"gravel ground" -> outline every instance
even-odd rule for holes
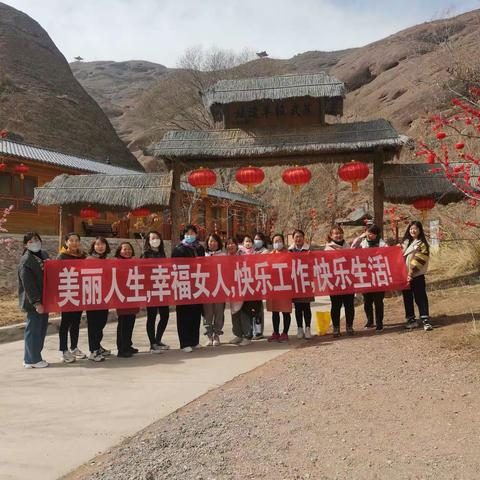
[[[459,316],[453,317],[457,323],[428,333],[418,330],[407,333],[400,322],[403,316],[399,299],[390,299],[386,310],[388,328],[380,335],[359,330],[364,321],[360,308],[356,328],[360,331],[355,337],[333,340],[330,336],[315,339],[209,393],[144,430],[66,477],[70,479],[144,479],[192,479],[196,480],[231,479],[480,479],[480,400],[478,355],[445,347],[445,331],[457,336],[466,328]],[[470,297],[479,298],[480,288],[469,291]],[[443,300],[452,308],[451,298]],[[457,309],[464,308],[459,300]]]

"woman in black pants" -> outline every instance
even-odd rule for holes
[[[199,345],[202,308],[202,304],[191,304],[187,305],[176,305],[177,323],[177,329],[180,343],[180,347],[184,352],[189,353],[193,351],[193,348]],[[205,256],[205,250],[200,244],[197,239],[197,228],[192,225],[187,225],[184,230],[180,244],[173,249],[172,258],[177,257],[185,257],[189,258]]]
[[[333,337],[340,337],[340,319],[342,305],[344,308],[345,313],[346,329],[347,335],[354,335],[353,325],[355,312],[354,307],[354,294],[347,294],[343,295],[331,295],[331,316],[333,327]],[[335,225],[331,229],[327,239],[327,243],[325,247],[326,251],[349,249],[350,247],[344,239],[344,231],[339,225]]]
[[[136,317],[139,311],[138,307],[128,309],[117,309],[118,320],[117,329],[117,341],[118,357],[129,358],[134,354],[138,353],[138,349],[134,348],[132,342],[132,338]],[[134,249],[130,242],[122,242],[117,248],[115,254],[115,258],[122,259],[129,259],[134,257]]]
[[[76,311],[72,312],[61,312],[61,321],[59,331],[59,337],[60,343],[59,347],[61,360],[66,363],[72,363],[79,359],[83,359],[87,357],[78,347],[80,323],[82,311]],[[80,237],[78,234],[72,232],[65,235],[64,243],[57,258],[60,260],[71,260],[86,259],[85,253],[81,250]],[[68,333],[70,333],[71,350],[68,349]]]
[[[147,316],[146,329],[150,344],[150,352],[153,354],[163,353],[164,350],[168,350],[170,347],[161,341],[168,323],[169,317],[169,307],[165,305],[166,306],[151,306],[147,307]],[[145,240],[144,251],[141,258],[166,258],[164,247],[163,239],[158,231],[150,231],[147,235]],[[158,314],[160,319],[155,333],[155,323]]]
[[[372,328],[376,325],[376,333],[380,333],[383,331],[384,303],[385,291],[377,291],[375,292],[368,292],[363,294],[364,300],[364,310],[367,318],[367,322],[364,328]],[[368,226],[363,234],[354,240],[352,244],[352,248],[374,248],[385,247],[388,245],[380,238],[381,231],[379,227],[375,225]],[[375,322],[374,319],[374,306],[375,308]]]
[[[103,338],[103,330],[106,325],[108,318],[109,309],[105,309],[101,310],[89,310],[86,312],[87,318],[87,327],[90,355],[88,359],[97,362],[103,361],[105,357],[111,354],[111,351],[106,349],[101,346],[101,341]],[[91,244],[88,253],[88,259],[106,259],[111,251],[108,241],[104,237],[98,236]]]

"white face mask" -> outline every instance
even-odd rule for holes
[[[38,242],[31,242],[27,247],[28,250],[34,253],[36,253],[40,251],[42,246],[41,242],[37,241]]]
[[[161,240],[159,239],[153,239],[149,241],[151,242],[150,243],[151,247],[156,248],[158,248],[160,246]]]
[[[273,242],[273,247],[275,250],[279,250],[283,249],[283,245],[284,246],[282,242],[275,242],[274,244]]]

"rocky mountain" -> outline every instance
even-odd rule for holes
[[[417,25],[364,47],[336,52],[313,51],[300,54],[288,60],[261,58],[215,75],[228,78],[326,70],[346,83],[348,92],[345,104],[344,121],[363,120],[381,117],[389,119],[402,134],[417,135],[422,127],[422,116],[446,105],[447,86],[462,88],[459,81],[464,72],[480,71],[478,48],[480,44],[480,9],[456,17]],[[198,96],[188,78],[188,72],[180,69],[167,69],[161,65],[144,62],[103,62],[81,63],[72,63],[72,69],[78,80],[106,111],[121,137],[142,162],[149,162],[141,156],[141,149],[161,137],[166,129],[177,127],[179,117],[198,108]]]
[[[26,142],[92,158],[103,162],[108,157],[112,164],[134,169],[141,169],[139,163],[119,137],[104,112],[74,77],[68,63],[43,28],[29,16],[3,3],[0,3],[0,128],[5,129]]]

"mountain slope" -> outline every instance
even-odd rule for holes
[[[4,128],[21,138],[26,142],[92,158],[101,161],[106,161],[107,157],[112,164],[135,169],[141,168],[137,161],[117,135],[106,115],[75,79],[67,62],[43,28],[27,15],[3,3],[0,3],[0,128]]]

